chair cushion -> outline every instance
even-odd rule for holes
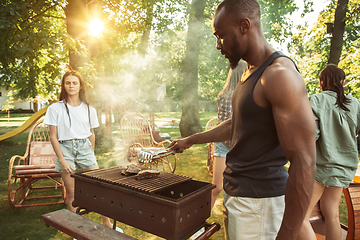
[[[42,142],[31,142],[30,145],[30,152],[29,165],[45,165],[54,164],[55,162],[55,153],[53,149],[50,141]]]

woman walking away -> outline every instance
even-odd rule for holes
[[[99,127],[96,109],[87,102],[84,82],[82,76],[77,72],[73,70],[69,67],[70,71],[66,72],[63,76],[61,82],[61,90],[59,98],[59,102],[52,104],[48,109],[45,116],[44,123],[49,125],[51,142],[56,155],[55,170],[61,172],[61,176],[64,182],[66,191],[68,209],[74,213],[76,209],[72,205],[74,198],[74,179],[69,175],[77,169],[88,170],[98,169],[96,158],[94,154],[95,140],[94,128]],[[108,217],[102,216],[103,224],[111,229],[112,225]],[[117,230],[122,231],[118,227]]]
[[[319,78],[321,87],[323,92],[310,96],[310,101],[316,121],[317,129],[316,140],[317,160],[316,162],[317,170],[315,182],[310,204],[303,223],[299,233],[299,240],[317,240],[309,220],[312,210],[320,199],[320,207],[325,219],[326,233],[326,240],[339,240],[342,236],[339,218],[339,205],[342,192],[342,188],[347,188],[355,175],[359,161],[358,156],[356,137],[360,129],[360,101],[349,94],[345,96],[343,88],[345,80],[345,75],[344,71],[333,64],[329,64],[320,74]]]

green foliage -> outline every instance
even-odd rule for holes
[[[128,98],[143,102],[156,101],[156,88],[166,82],[166,91],[168,99],[181,100],[183,88],[182,74],[183,60],[186,48],[186,28],[188,17],[188,10],[189,2],[180,0],[166,1],[140,1],[136,0],[126,1],[104,1],[103,13],[107,22],[106,26],[108,30],[104,33],[102,42],[103,46],[102,54],[104,70],[113,91],[112,97],[113,101],[126,102]],[[215,47],[215,39],[212,32],[211,21],[216,7],[222,1],[218,0],[208,0],[204,12],[205,19],[202,30],[204,36],[199,39],[201,43],[198,72],[198,84],[199,99],[216,101],[217,95],[224,85],[228,71],[228,63]],[[296,8],[293,2],[280,1],[273,4],[267,2],[263,3],[265,11],[271,11],[263,19],[266,26],[272,26],[276,23],[285,27],[273,29],[266,35],[278,40],[289,33],[286,17],[282,16],[293,12]],[[149,40],[150,44],[146,55],[138,55],[138,48],[144,33],[147,28],[147,18],[149,11],[152,11],[151,35]],[[277,5],[281,10],[271,12]],[[116,31],[120,34],[112,34]]]
[[[13,91],[10,90],[7,95],[8,99],[2,104],[1,109],[1,110],[5,111],[9,111],[15,107],[14,102],[13,95]]]
[[[102,8],[104,19],[106,22],[106,29],[100,42],[102,49],[102,64],[106,81],[110,86],[111,92],[100,89],[104,82],[104,78],[99,78],[94,85],[97,88],[96,93],[97,98],[104,98],[110,96],[114,105],[120,105],[127,102],[135,100],[141,103],[145,103],[151,101],[156,101],[157,97],[157,88],[161,85],[165,83],[167,89],[168,97],[178,100],[181,96],[182,86],[180,78],[181,61],[183,57],[185,46],[185,35],[183,30],[186,22],[186,7],[188,3],[182,0],[164,1],[136,1],[138,0],[124,1],[110,0],[105,2]],[[148,49],[144,55],[139,49],[146,32],[151,29]]]
[[[156,101],[157,89],[161,84],[166,84],[167,99],[180,100],[183,91],[182,75],[183,59],[185,54],[189,1],[179,0],[144,1],[136,0],[125,1],[111,0],[105,0],[101,2],[102,18],[105,24],[105,30],[101,38],[96,39],[86,38],[87,43],[76,41],[66,34],[65,15],[63,10],[66,6],[66,1],[50,0],[38,2],[32,0],[16,1],[6,1],[0,5],[0,76],[2,85],[17,90],[16,98],[33,98],[39,95],[48,100],[54,100],[58,94],[58,82],[61,75],[61,68],[64,69],[64,62],[68,62],[67,53],[69,45],[80,51],[91,53],[88,48],[95,47],[101,52],[95,62],[89,62],[79,69],[89,85],[88,91],[92,102],[110,97],[112,103],[121,104],[129,99],[135,99],[140,102]],[[218,93],[224,85],[228,71],[228,63],[215,48],[215,39],[212,34],[211,23],[215,8],[222,1],[218,0],[207,0],[204,12],[205,20],[203,24],[203,37],[199,39],[201,43],[198,72],[198,85],[199,99],[215,101]],[[262,9],[262,24],[266,37],[281,42],[288,36],[292,34],[290,30],[292,24],[287,17],[297,8],[293,1],[260,1]],[[314,47],[303,46],[303,34],[297,36],[297,50],[302,54],[317,51]],[[150,29],[151,31],[146,55],[139,54],[139,47],[145,34]],[[357,29],[352,28],[347,31],[350,38],[355,38]],[[312,1],[304,0],[306,8],[305,12],[310,11]],[[323,44],[327,47],[329,38]],[[99,77],[100,72],[104,72],[103,76]],[[95,67],[99,72],[94,74]],[[105,85],[110,85],[110,91]],[[354,9],[354,14],[359,14]]]
[[[331,35],[326,33],[326,23],[331,23],[334,21],[334,17],[337,1],[332,0],[328,6],[321,12],[315,25],[311,29],[308,25],[298,27],[298,32],[293,36],[290,48],[294,54],[294,57],[305,80],[307,85],[307,90],[310,95],[319,92],[318,76],[327,64],[330,50]],[[348,10],[345,21],[346,25],[343,40],[342,52],[338,66],[346,72],[347,90],[354,96],[360,98],[360,85],[359,81],[360,73],[359,49],[360,45],[359,37],[360,25],[359,27],[360,19],[359,9],[360,1],[358,0],[350,0],[348,6]]]
[[[261,7],[261,19],[262,29],[265,36],[268,40],[273,39],[279,43],[283,42],[288,37],[292,35],[291,28],[293,23],[289,20],[288,16],[298,9],[298,8],[293,0],[280,0],[270,1],[258,0]]]
[[[224,58],[216,48],[216,40],[213,34],[210,20],[207,20],[204,24],[203,33],[202,46],[199,58],[199,97],[200,99],[216,101],[218,93],[220,92],[224,85],[228,74],[229,68],[228,60]]]
[[[27,99],[28,98],[33,98],[39,95],[46,98],[56,90],[56,80],[59,75],[60,69],[60,62],[64,61],[65,55],[64,37],[63,33],[65,28],[62,10],[63,1],[48,1],[16,0],[14,1],[3,1],[0,6],[0,84],[6,88],[13,87],[16,91],[15,98]]]

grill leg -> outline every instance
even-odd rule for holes
[[[114,223],[113,221],[113,228],[115,231],[116,227],[116,221],[117,220],[113,219]]]
[[[219,223],[214,223],[212,224],[206,223],[206,227],[205,225],[206,230],[197,238],[195,239],[198,240],[205,240],[212,236],[215,232],[219,231],[221,226],[220,225]]]

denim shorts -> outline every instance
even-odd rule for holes
[[[80,169],[87,169],[97,165],[96,157],[95,157],[90,140],[87,138],[85,139],[76,139],[60,141],[59,142],[64,159],[69,162],[73,170]],[[63,172],[61,165],[57,157],[56,156],[55,167],[55,171],[59,172]]]
[[[214,156],[219,157],[226,157],[226,155],[230,149],[228,145],[223,142],[215,142],[214,145]]]

